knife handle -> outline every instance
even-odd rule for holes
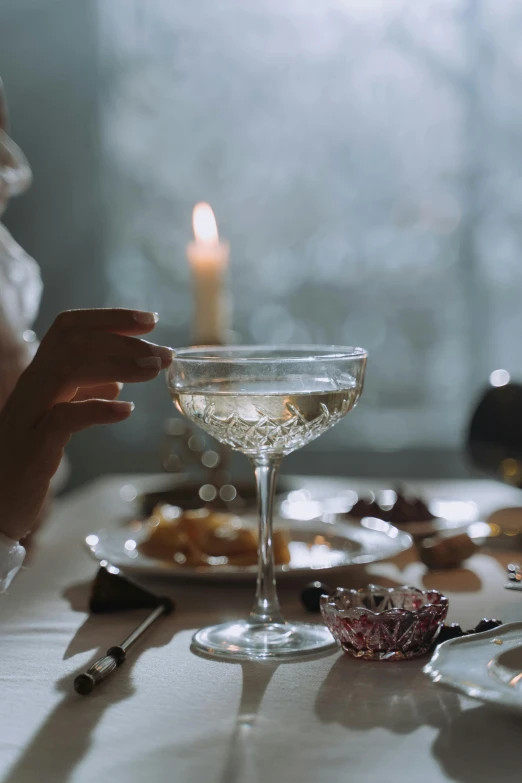
[[[77,676],[74,681],[74,688],[78,694],[85,695],[91,693],[94,687],[125,661],[127,651],[158,618],[165,614],[170,614],[175,608],[175,603],[166,597],[160,597],[158,605],[138,627],[120,645],[109,648],[106,655],[96,661],[87,671]]]
[[[120,647],[116,646],[110,648],[106,655],[97,660],[87,671],[77,676],[74,681],[74,688],[76,692],[82,695],[86,695],[90,693],[98,683],[104,679],[124,662],[126,656],[125,651]]]

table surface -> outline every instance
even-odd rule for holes
[[[141,488],[157,485],[157,477],[126,477],[102,479],[58,500],[30,561],[1,600],[2,626],[0,637],[0,778],[3,783],[107,781],[225,783],[278,780],[288,783],[361,783],[462,781],[472,783],[510,780],[521,771],[520,719],[434,685],[421,671],[425,661],[394,663],[359,662],[337,651],[320,658],[286,663],[225,663],[201,659],[190,652],[191,634],[204,624],[247,614],[253,589],[247,585],[184,584],[162,581],[161,590],[175,596],[179,609],[153,627],[142,644],[131,653],[127,662],[86,699],[72,692],[72,679],[110,646],[121,641],[144,614],[140,612],[89,617],[86,611],[91,581],[98,567],[82,547],[82,538],[125,511],[119,487],[130,482]],[[410,552],[393,561],[347,571],[344,584],[357,587],[369,582],[426,586],[443,590],[450,597],[450,619],[470,628],[483,616],[497,616],[505,621],[522,620],[522,595],[502,589],[509,555],[482,552],[473,556],[460,571],[428,573]],[[410,487],[428,496],[475,500],[483,516],[500,507],[519,505],[520,491],[488,481],[409,482]],[[296,584],[285,583],[280,589],[283,608],[288,619],[303,618]],[[345,481],[347,489],[386,486],[386,482]],[[308,487],[315,480],[305,477],[300,484]]]

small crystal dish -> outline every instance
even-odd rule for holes
[[[338,588],[329,595],[323,595],[320,600],[322,616],[341,649],[355,657],[370,660],[400,661],[422,656],[430,650],[446,617],[448,609],[448,599],[438,591],[423,591],[407,586],[390,589],[374,585],[358,590]]]

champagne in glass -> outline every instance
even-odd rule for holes
[[[367,352],[359,348],[290,346],[286,347],[262,347],[196,348],[177,351],[168,373],[169,390],[176,407],[186,416],[218,440],[247,455],[253,466],[257,482],[259,518],[259,556],[256,600],[248,620],[222,624],[198,631],[193,640],[195,647],[218,656],[237,659],[299,656],[320,651],[334,645],[333,638],[324,626],[301,623],[287,623],[281,613],[277,596],[272,545],[272,506],[278,468],[283,457],[313,440],[334,425],[356,405],[362,391]]]

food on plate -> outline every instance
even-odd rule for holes
[[[257,564],[257,531],[243,525],[242,520],[233,514],[215,511],[208,508],[182,511],[179,507],[163,504],[155,507],[148,523],[150,532],[148,538],[139,545],[140,551],[145,555],[156,559],[190,567],[216,565],[251,566]],[[274,556],[276,565],[284,565],[290,563],[289,538],[285,531],[278,530],[273,533]]]
[[[401,490],[396,490],[396,500],[391,504],[381,504],[374,499],[368,499],[360,498],[349,512],[349,516],[359,519],[366,517],[375,517],[393,524],[406,524],[411,522],[430,521],[435,518],[424,501],[420,498],[409,494],[405,495]]]
[[[423,539],[418,545],[419,556],[423,563],[431,569],[446,569],[459,567],[463,562],[477,551],[479,547],[466,533],[461,533],[456,535],[430,538]]]

